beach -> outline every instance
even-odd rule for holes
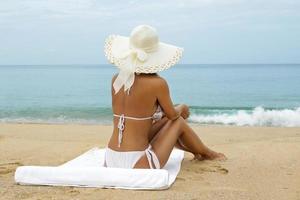
[[[300,24],[300,1],[207,1],[124,1],[120,2],[87,0],[41,0],[16,1],[0,1],[0,200],[178,200],[300,200]],[[107,166],[133,166],[144,149],[151,168],[164,168],[164,170],[133,170],[100,168]],[[123,143],[135,148],[121,155],[112,145],[110,160],[105,158],[112,132],[116,134],[113,138],[115,145]],[[186,123],[177,120],[140,136],[150,125],[163,117],[174,120],[176,115],[183,117]],[[159,131],[163,134],[151,150],[146,136],[156,139],[149,133]],[[225,160],[200,160],[217,157],[223,153],[227,156]],[[204,147],[187,125],[191,126],[207,148]],[[130,140],[126,142],[129,132],[140,134]],[[193,149],[196,154],[177,150],[180,146],[184,149]],[[184,135],[185,142],[173,144]],[[176,138],[164,133],[176,133]],[[43,186],[39,184],[71,186]],[[173,150],[168,160],[166,154]],[[145,163],[139,162],[137,166],[142,167]],[[157,188],[152,190],[136,188]],[[219,153],[214,155],[209,149]],[[102,185],[109,188],[98,188]]]
[[[61,199],[122,199],[130,197],[132,199],[239,199],[300,199],[300,128],[268,127],[243,127],[233,126],[191,125],[204,142],[215,150],[225,153],[229,159],[225,162],[217,161],[195,161],[192,154],[185,152],[185,157],[182,163],[182,167],[173,185],[169,189],[160,191],[139,191],[115,189],[60,187],[36,186],[22,186],[14,183],[14,174],[16,167],[24,165],[34,165],[55,166],[63,163],[94,147],[105,148],[112,131],[112,125],[90,125],[68,124],[61,125],[47,124],[15,124],[1,123],[0,128],[0,199]]]

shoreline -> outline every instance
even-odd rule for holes
[[[27,123],[19,122],[0,122],[0,126],[3,125],[52,125],[57,126],[55,125],[68,126],[78,126],[76,125],[85,126],[112,126],[112,122],[110,123],[57,123],[39,122],[25,122]],[[188,122],[189,125],[193,127],[225,127],[223,128],[230,127],[249,128],[283,128],[294,129],[292,128],[300,129],[300,126],[294,126],[290,127],[286,126],[257,126],[243,125],[225,124],[202,124],[198,123]]]
[[[122,199],[129,195],[133,200],[144,199],[239,199],[300,199],[300,159],[300,128],[270,127],[209,126],[191,125],[203,142],[213,149],[224,153],[228,158],[226,162],[214,161],[193,161],[191,153],[186,152],[178,175],[175,182],[170,189],[162,191],[134,191],[115,189],[33,186],[23,186],[15,184],[13,178],[15,169],[19,166],[26,165],[56,166],[69,160],[94,147],[104,148],[108,141],[112,132],[112,125],[107,125],[31,124],[6,124],[0,123],[0,183],[4,187],[0,191],[0,199],[26,199],[30,200],[39,199]]]

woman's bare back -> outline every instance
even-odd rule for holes
[[[125,92],[123,88],[116,94],[114,94],[113,86],[111,89],[112,93],[112,107],[113,113],[119,115],[124,114],[125,116],[136,117],[147,117],[152,116],[156,109],[158,105],[157,96],[159,85],[162,80],[162,78],[156,74],[141,74],[135,76],[134,83],[130,89],[130,93],[131,94],[127,95],[127,91]],[[152,119],[144,120],[137,120],[125,119],[125,127],[123,133],[123,137],[122,142],[120,148],[118,146],[118,125],[119,117],[114,117],[113,123],[114,123],[113,133],[110,139],[108,146],[112,149],[119,151],[141,151],[146,149],[149,143],[148,139],[148,135],[150,130],[152,126]],[[116,75],[112,79],[112,84],[117,76]]]

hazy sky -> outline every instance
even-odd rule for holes
[[[103,53],[103,44],[106,36],[112,33],[124,35],[128,35],[133,27],[140,24],[148,24],[157,28],[161,41],[183,47],[185,51],[181,63],[300,63],[300,0],[150,0],[146,1],[108,0],[0,0],[0,64],[80,64],[87,63],[92,64],[107,63]]]

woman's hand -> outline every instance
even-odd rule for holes
[[[186,119],[190,116],[188,115],[190,115],[189,108],[186,104],[178,104],[180,105],[176,105],[175,108],[185,120]]]

